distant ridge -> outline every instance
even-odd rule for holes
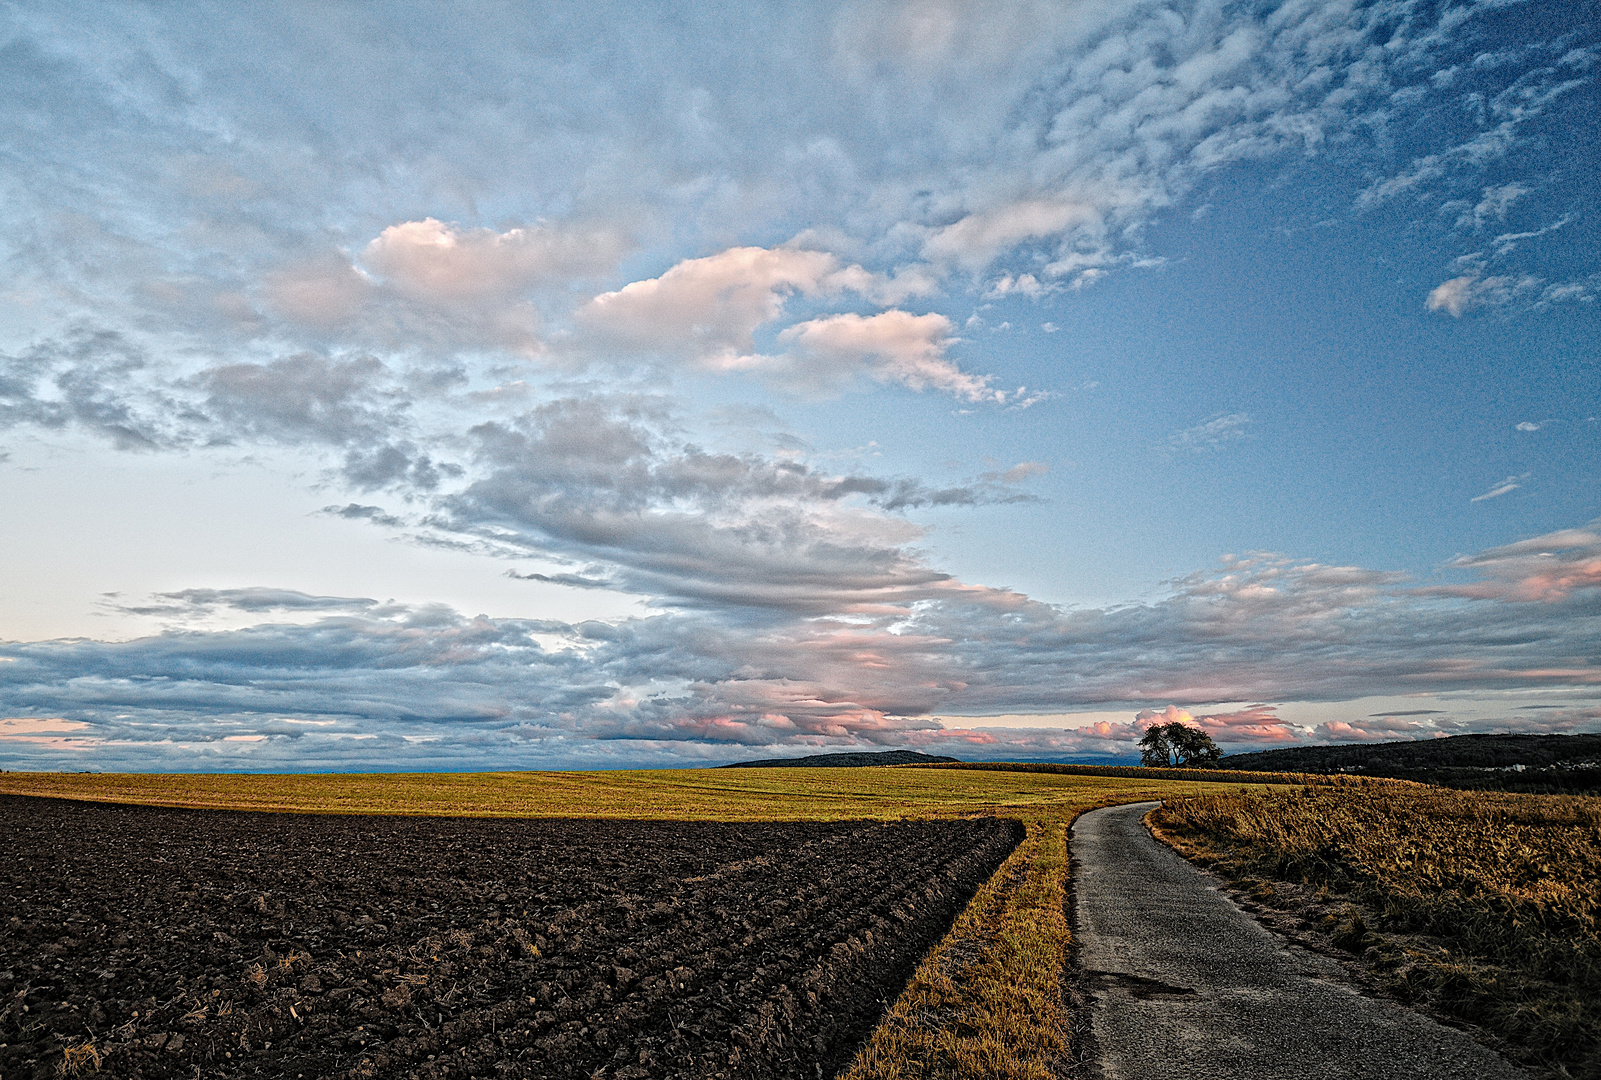
[[[1444,738],[1396,742],[1295,747],[1227,756],[1210,766],[1214,769],[1316,773],[1343,773],[1406,779],[1461,788],[1519,791],[1601,791],[1601,734],[1470,734]]]
[[[959,759],[951,757],[930,755],[914,751],[897,750],[881,752],[850,752],[832,753],[795,758],[754,760],[734,763],[717,767],[724,768],[777,767],[859,767],[893,765],[958,763]]]

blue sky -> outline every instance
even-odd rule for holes
[[[7,768],[230,769],[577,767],[694,764],[849,747],[926,749],[977,758],[1126,758],[1147,723],[1187,715],[1230,750],[1473,732],[1601,730],[1600,152],[1601,7],[1593,3],[1121,3],[702,5],[679,15],[628,5],[9,5],[0,10],[0,260],[0,500],[0,764]]]

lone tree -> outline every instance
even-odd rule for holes
[[[1142,765],[1160,767],[1186,767],[1218,760],[1221,752],[1208,734],[1199,729],[1175,721],[1150,727],[1140,742]]]

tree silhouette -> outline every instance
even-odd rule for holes
[[[1150,727],[1140,742],[1142,765],[1160,767],[1185,767],[1216,761],[1221,756],[1220,751],[1208,734],[1200,729],[1176,721]]]

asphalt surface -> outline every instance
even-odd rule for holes
[[[1091,1024],[1104,1080],[1386,1078],[1499,1080],[1529,1076],[1464,1034],[1396,1004],[1362,995],[1336,961],[1281,942],[1240,909],[1208,877],[1151,836],[1140,820],[1155,802],[1100,809],[1079,817],[1073,829],[1076,938],[1091,1006]]]

